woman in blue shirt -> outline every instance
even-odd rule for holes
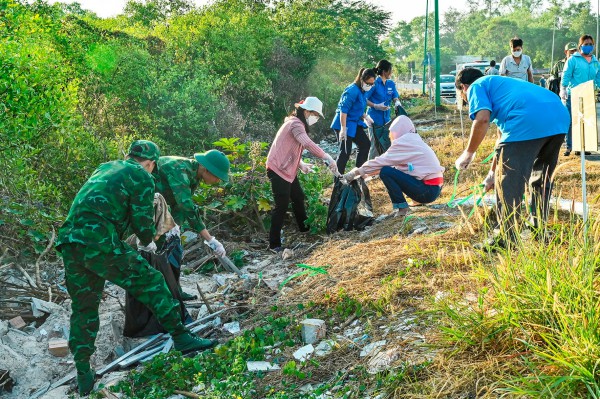
[[[388,61],[384,59],[379,61],[375,69],[378,76],[375,80],[374,87],[367,95],[367,105],[370,107],[367,113],[373,120],[370,157],[371,159],[385,152],[391,145],[389,137],[389,124],[391,121],[391,105],[400,106],[399,95],[394,82],[391,78],[392,70],[392,64]]]
[[[571,90],[572,88],[593,79],[596,88],[600,87],[600,62],[592,53],[594,49],[594,39],[589,35],[582,35],[579,40],[578,47],[579,51],[574,53],[566,62],[562,77],[560,95],[571,115]],[[570,155],[572,148],[572,128],[570,125],[566,138],[567,151],[563,154],[566,156]],[[574,155],[581,155],[577,150]],[[590,155],[587,151],[585,155]]]
[[[365,130],[367,126],[363,120],[366,116],[365,111],[367,104],[367,94],[372,89],[376,76],[375,69],[361,68],[353,83],[346,87],[340,98],[337,108],[336,114],[332,123],[331,127],[338,136],[340,144],[340,153],[336,162],[339,172],[343,174],[351,152],[353,143],[356,143],[357,149],[356,167],[359,167],[367,161],[370,147],[370,141]]]

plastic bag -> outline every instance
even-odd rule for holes
[[[355,230],[363,230],[368,226],[372,224],[374,220],[370,196],[368,188],[363,179],[361,178],[353,181],[349,184],[344,184],[339,180],[336,181],[332,193],[328,211],[326,230],[328,234],[333,233],[342,229],[346,231]]]

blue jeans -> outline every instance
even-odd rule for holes
[[[567,150],[571,150],[572,148],[572,123],[570,118],[570,123],[568,131],[566,135],[566,142]],[[571,98],[570,94],[567,98],[566,103],[567,111],[568,109],[570,117],[571,119],[572,117],[571,102]]]
[[[380,172],[380,177],[386,188],[390,196],[394,209],[400,209],[409,207],[404,196],[407,196],[418,203],[430,203],[436,200],[439,196],[441,192],[441,186],[435,185],[426,185],[423,181],[416,178],[390,166],[384,166]]]

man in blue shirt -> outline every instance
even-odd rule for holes
[[[371,159],[385,152],[391,145],[389,138],[389,123],[391,120],[391,105],[400,106],[399,95],[395,83],[391,80],[392,68],[392,64],[386,60],[380,60],[375,69],[378,76],[375,80],[374,87],[366,94],[367,104],[370,107],[367,113],[373,121],[371,128],[371,147],[369,157]]]
[[[488,129],[490,122],[494,122],[502,133],[496,148],[496,159],[484,182],[487,191],[498,183],[496,192],[498,219],[500,223],[501,236],[490,243],[491,248],[499,246],[504,247],[516,237],[518,226],[514,225],[520,213],[522,199],[525,192],[525,186],[529,185],[531,196],[530,208],[537,237],[543,237],[543,224],[546,218],[552,186],[551,178],[556,166],[561,146],[569,126],[570,118],[568,112],[556,95],[550,91],[517,79],[508,79],[498,76],[484,76],[479,69],[466,68],[457,75],[455,83],[464,100],[468,101],[470,117],[473,121],[468,146],[455,164],[459,170],[466,169],[474,158],[475,152],[483,140]]]

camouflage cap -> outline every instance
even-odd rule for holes
[[[128,155],[132,155],[138,157],[155,161],[159,161],[158,160],[160,156],[160,151],[158,146],[154,142],[146,140],[135,140],[131,145],[129,149]]]

